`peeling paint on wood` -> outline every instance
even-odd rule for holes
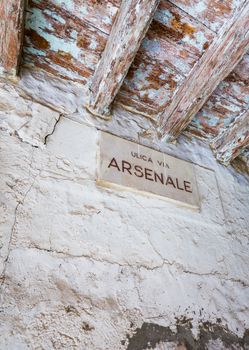
[[[143,110],[141,110],[137,104],[135,105],[133,101],[139,101],[149,108],[155,110],[155,115],[161,112],[168,106],[172,99],[173,95],[189,72],[213,39],[214,34],[204,26],[171,4],[166,1],[161,1],[155,15],[152,23],[140,48],[124,82],[117,99],[119,101],[121,95],[123,101],[126,105],[134,108],[139,113],[143,114]]]
[[[114,104],[120,105],[121,106],[125,109],[132,112],[137,113],[146,117],[156,122],[157,122],[157,110],[150,107],[146,104],[140,101],[142,100],[137,98],[137,99],[129,97],[130,96],[126,93],[120,92],[114,102]]]
[[[203,107],[197,114],[187,129],[187,133],[204,139],[217,136],[220,131],[221,130],[229,126],[230,124],[235,118],[249,107],[249,55],[246,54],[228,77],[221,82],[213,94]]]
[[[113,22],[120,6],[121,0],[67,0],[49,0],[48,2],[52,5],[63,7],[65,8],[65,10],[82,21],[89,23],[97,29],[107,34],[110,34]],[[46,0],[35,0],[40,2],[44,2]]]
[[[246,2],[245,0],[224,0],[220,1],[214,0],[201,0],[203,1],[195,0],[170,0],[170,2],[174,4],[183,10],[187,12],[187,13],[200,21],[206,26],[215,32],[218,32],[223,25],[231,18],[233,14],[242,4]]]
[[[249,176],[249,147],[247,148],[241,152],[241,154],[232,161],[231,164],[237,171],[241,173],[248,174]]]
[[[155,14],[154,19],[142,44],[140,52],[147,55],[147,56],[171,67],[183,75],[187,75],[196,62],[211,43],[214,37],[214,33],[208,29],[196,20],[171,4],[166,0],[161,1]]]
[[[221,81],[229,74],[247,51],[249,47],[249,19],[248,15],[249,9],[249,2],[244,6],[224,28],[222,33],[217,37],[195,66],[188,77],[175,96],[173,101],[169,107],[165,111],[162,115],[160,123],[161,124],[160,131],[167,141],[172,141],[185,129],[213,92]]]
[[[121,0],[58,0],[33,0],[31,1],[37,5],[42,6],[44,13],[50,14],[54,19],[60,20],[61,18],[60,10],[64,10],[64,13],[68,13],[72,17],[78,20],[89,24],[98,30],[106,34],[110,34],[113,22],[115,18],[121,3]],[[30,2],[31,0],[27,0]]]
[[[247,53],[242,59],[240,63],[236,66],[232,73],[229,74],[227,78],[226,78],[221,82],[216,90],[216,94],[218,94],[224,97],[231,102],[240,105],[248,109],[249,105],[249,56]]]
[[[214,93],[197,114],[194,119],[188,127],[187,131],[201,138],[211,138],[217,136],[221,130],[227,128],[240,113],[244,110],[240,105],[233,103],[220,95],[216,93]]]
[[[226,129],[221,133],[212,141],[211,141],[210,145],[214,152],[217,159],[223,164],[227,165],[242,152],[243,149],[249,145],[249,110],[238,116],[228,129]]]
[[[0,7],[0,73],[4,73],[11,76],[14,76],[18,73],[21,55],[23,36],[24,7],[24,0],[1,0]]]
[[[88,79],[93,73],[99,59],[100,55],[104,49],[108,36],[103,32],[95,28],[92,24],[82,20],[59,5],[58,6],[48,1],[39,1],[29,1],[29,6],[27,10],[25,45],[25,64],[31,64],[67,79],[87,83]],[[69,1],[66,5],[69,6]]]
[[[134,63],[129,71],[118,96],[116,101],[119,101],[121,96],[125,104],[129,106],[133,105],[137,111],[142,112],[140,108],[137,110],[138,105],[134,106],[133,100],[141,103],[149,108],[154,110],[154,118],[157,117],[159,111],[164,109],[164,106],[168,104],[171,99],[176,88],[183,79],[183,77],[168,66],[163,67],[159,62],[155,61],[154,62],[145,56],[137,55],[135,59]],[[150,113],[149,109],[147,113]]]
[[[93,113],[98,115],[109,114],[109,108],[121,86],[123,81],[138,50],[155,12],[159,2],[159,0],[144,0],[143,2],[139,0],[127,0],[122,2],[119,13],[114,24],[104,52],[99,63],[90,88],[90,97],[89,108]]]

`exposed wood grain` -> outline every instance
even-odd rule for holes
[[[52,1],[30,1],[27,10],[26,22],[24,56],[24,63],[36,66],[61,77],[67,79],[80,82],[86,84],[88,80],[92,75],[99,60],[101,54],[104,49],[108,36],[102,31],[96,28],[90,23],[91,17],[87,21],[83,20],[83,15],[86,10],[86,3],[80,10],[78,5],[78,16],[76,16],[66,8],[60,6],[56,6]],[[76,4],[71,4],[69,8],[75,9]],[[68,7],[71,2],[67,2]],[[80,17],[80,12],[84,13]],[[108,17],[110,21],[113,19]]]
[[[231,164],[237,171],[242,173],[245,174],[249,175],[249,147],[246,148],[246,149],[241,152],[241,154],[232,161]]]
[[[172,97],[175,90],[183,79],[184,77],[173,69],[166,65],[163,65],[159,62],[148,57],[144,54],[136,54],[136,56],[133,64],[129,71],[118,95],[116,99],[119,103],[122,98],[122,103],[130,108],[132,107],[135,111],[145,115],[149,117],[158,118],[158,113],[163,110]]]
[[[170,0],[170,2],[174,4],[183,10],[187,12],[187,13],[200,21],[209,28],[215,32],[218,32],[223,25],[231,18],[233,14],[246,0],[200,0]]]
[[[24,0],[1,0],[0,5],[0,72],[5,73],[9,75],[14,76],[18,73],[19,67],[22,48],[23,37],[24,17]]]
[[[63,2],[56,0],[34,0],[38,4],[46,4],[46,8],[52,9],[58,7],[59,3],[61,3],[61,8],[64,8],[64,10],[77,18],[93,26],[97,29],[107,34],[110,34],[113,22],[120,6],[121,0],[65,0]]]
[[[169,66],[186,77],[196,62],[211,43],[215,35],[212,31],[208,29],[197,20],[196,20],[165,0],[162,0],[159,5],[153,20],[139,51],[146,54],[149,57]]]
[[[227,165],[242,152],[242,150],[246,148],[249,144],[249,111],[247,111],[236,118],[229,128],[226,129],[215,138],[210,144],[210,145],[214,152],[218,161],[226,165]]]
[[[120,10],[113,25],[109,39],[94,76],[90,89],[90,97],[89,108],[93,113],[98,115],[109,114],[109,108],[117,93],[128,71],[152,19],[159,2],[159,0],[126,0],[121,3]]]
[[[229,126],[232,121],[240,114],[244,111],[249,108],[249,55],[246,54],[232,72],[220,83],[215,91],[199,112],[196,115],[186,130],[187,135],[194,135],[200,138],[206,139],[217,136],[221,130]]]
[[[160,124],[160,131],[163,137],[168,141],[172,141],[184,130],[211,95],[218,85],[233,69],[247,51],[249,47],[249,1],[234,16],[230,22],[226,24],[219,36],[213,42],[195,66],[184,83],[175,94],[174,99],[171,104],[164,112],[161,117]]]
[[[214,37],[214,33],[185,13],[167,1],[163,0],[159,5],[149,29],[144,39],[117,97],[118,103],[122,98],[122,104],[135,111],[148,117],[158,118],[158,114],[168,106],[172,99],[174,92],[178,89],[184,78],[199,59]],[[147,113],[143,110],[147,105]]]
[[[249,107],[249,56],[247,53],[235,68],[219,85],[215,92],[218,95],[225,97],[227,100],[244,107]]]
[[[135,98],[132,97],[134,97],[132,93],[129,94],[129,92],[127,93],[120,92],[115,100],[115,103],[122,106],[125,109],[144,116],[157,122],[157,110],[153,109],[153,107],[148,106],[148,103],[143,103],[140,99],[135,96]]]
[[[197,114],[191,123],[186,130],[187,134],[191,133],[199,138],[210,139],[217,136],[222,129],[228,128],[232,121],[245,110],[242,106],[234,103],[228,100],[221,95],[214,93],[205,104],[201,110]]]

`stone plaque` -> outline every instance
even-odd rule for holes
[[[106,187],[115,187],[119,186],[129,188],[133,190],[149,193],[182,203],[194,208],[199,208],[199,199],[197,185],[193,165],[190,163],[165,154],[140,145],[103,132],[100,133],[99,156],[99,166],[97,183]]]

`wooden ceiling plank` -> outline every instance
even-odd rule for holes
[[[90,21],[93,18],[89,15],[89,23],[85,20],[83,15],[75,16],[77,8],[80,15],[79,6],[74,8],[70,12],[67,7],[63,7],[56,5],[51,1],[44,0],[37,2],[29,0],[25,23],[24,57],[23,64],[27,66],[33,66],[38,67],[64,79],[70,80],[84,84],[87,84],[88,80],[92,77],[99,60],[100,55],[104,50],[108,37],[103,31],[96,29]],[[82,3],[83,11],[94,11],[90,5],[93,0]],[[88,5],[87,9],[84,7]],[[108,17],[110,21],[113,20]]]
[[[1,0],[0,7],[0,73],[5,75],[14,77],[18,74],[23,42],[24,16],[24,0]]]
[[[198,20],[213,31],[215,32],[219,32],[219,30],[224,24],[242,4],[244,0],[209,0],[170,0],[169,2],[173,3],[176,6],[180,8],[193,17]]]
[[[197,112],[199,111],[214,91],[218,85],[234,68],[238,64],[240,60],[249,49],[249,2],[246,2],[238,12],[234,15],[232,19],[221,31],[221,32],[205,52],[201,58],[194,67],[185,81],[176,93],[170,105],[162,114],[160,120],[160,132],[166,141],[172,141],[179,136],[181,132],[185,129],[192,120]]]
[[[242,152],[231,164],[238,172],[248,174],[249,176],[249,147],[246,148],[246,149],[242,151]]]
[[[94,75],[90,89],[89,109],[91,113],[101,116],[110,114],[110,106],[120,88],[125,77],[137,52],[151,22],[154,14],[159,3],[159,0],[127,0],[122,2],[119,13],[116,18],[112,28],[110,36],[97,68]]]
[[[211,141],[210,145],[218,161],[219,161],[225,165],[227,165],[241,153],[249,144],[249,111],[245,111],[242,115],[238,116],[232,124],[215,138]]]

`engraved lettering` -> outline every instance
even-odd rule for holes
[[[154,176],[155,181],[156,183],[158,178],[162,185],[163,183],[164,185],[164,180],[163,173],[160,173],[160,177],[155,171]]]
[[[139,177],[143,177],[144,175],[142,169],[142,167],[137,165],[135,165],[135,171],[134,172],[135,176]]]
[[[113,167],[117,168],[119,172],[120,170],[120,169],[117,163],[115,158],[112,158],[112,159],[109,165],[108,164],[108,168]]]
[[[152,176],[152,170],[147,168],[145,168],[145,177],[147,180],[154,181],[153,177],[149,177]]]
[[[176,183],[177,187],[179,190],[183,190],[184,192],[184,188],[181,188],[179,185],[178,178],[176,178]]]
[[[184,181],[184,187],[186,192],[192,193],[191,186],[190,188],[191,184],[191,183],[187,181]]]
[[[131,176],[132,174],[132,172],[130,170],[132,167],[130,163],[126,161],[122,160],[122,171],[123,173],[126,169],[128,171]]]
[[[168,155],[131,142],[126,141],[106,133],[101,133],[100,146],[100,151],[97,184],[103,186],[109,186],[112,184],[116,191],[119,185],[121,189],[125,187],[139,191],[146,192],[172,199],[172,200],[184,203],[195,208],[199,207],[198,189],[192,164],[173,157]],[[114,143],[118,147],[113,147]]]
[[[169,175],[166,180],[166,187],[168,184],[173,185],[174,188],[176,188],[176,187],[171,177]]]

